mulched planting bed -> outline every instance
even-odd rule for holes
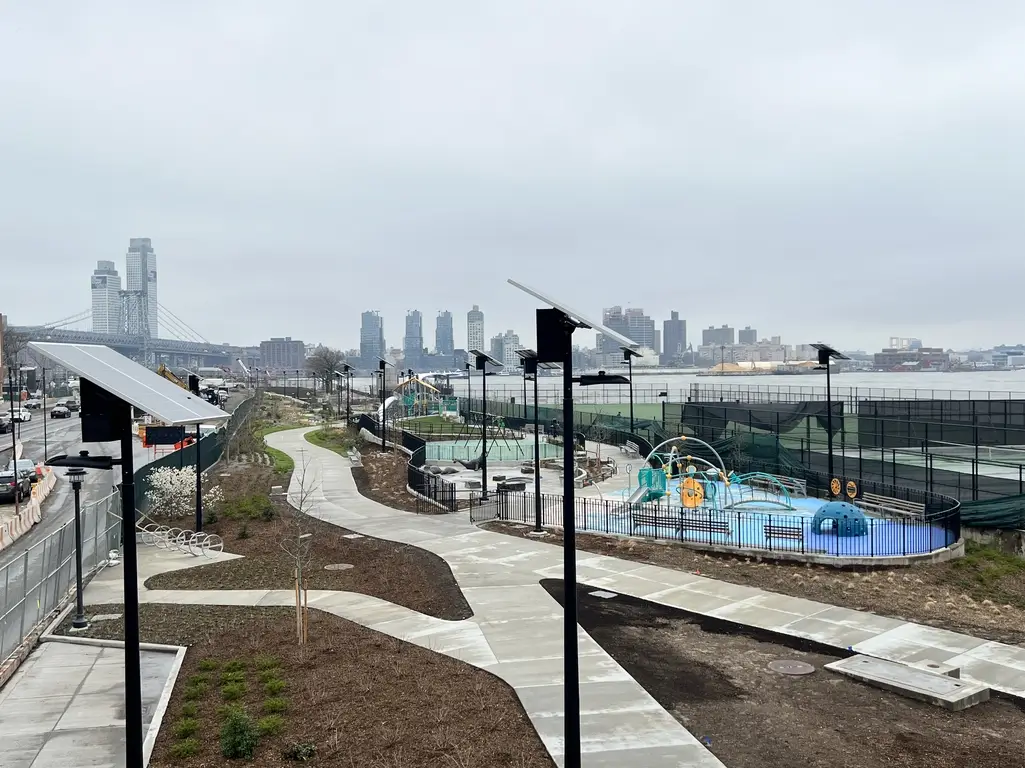
[[[312,533],[309,565],[303,566],[309,589],[337,590],[364,593],[441,619],[458,620],[470,617],[472,613],[446,562],[436,555],[416,547],[368,537],[343,538],[352,531],[296,512],[280,500],[271,506],[273,517],[266,521],[263,511],[251,517],[231,519],[223,517],[205,526],[206,531],[220,535],[224,541],[224,550],[244,557],[157,575],[146,581],[148,589],[294,589],[294,562],[280,547],[286,536],[294,540],[298,531]],[[344,570],[326,570],[325,566],[340,564],[354,566]],[[249,468],[241,467],[230,471],[251,472]]]
[[[297,764],[344,768],[493,768],[549,768],[554,765],[510,687],[483,670],[311,609],[308,645],[296,646],[294,609],[143,604],[140,609],[141,641],[189,646],[154,749],[151,768],[207,768],[238,765],[272,768]],[[262,730],[252,761],[230,760],[221,755],[221,727],[231,707],[241,707]],[[121,619],[96,623],[81,636],[120,640],[124,634]],[[89,606],[89,615],[122,613],[121,605]],[[284,756],[311,752],[313,756],[301,764]],[[68,633],[70,620],[59,631]]]
[[[580,625],[668,711],[730,768],[995,768],[1021,764],[1025,748],[1025,711],[1010,699],[996,699],[957,713],[855,682],[820,667],[838,658],[797,640],[783,644],[769,634],[623,596],[607,599],[590,596],[594,588],[580,586],[577,591]],[[766,665],[772,660],[800,660],[817,668],[808,676],[789,676],[770,671]],[[563,596],[563,581],[551,580],[541,583],[559,601]]]
[[[416,498],[406,490],[408,457],[403,452],[392,449],[383,452],[379,446],[367,443],[361,449],[363,467],[352,467],[352,473],[358,490],[363,496],[395,509],[418,513]],[[424,505],[425,509],[434,510],[430,505]],[[437,513],[444,514],[444,510],[437,508]]]
[[[980,557],[978,549],[969,543],[971,554],[964,559],[892,569],[838,569],[830,567],[725,555],[710,555],[678,544],[580,533],[576,535],[577,550],[696,573],[718,580],[957,631],[1000,642],[1025,644],[1025,560],[1018,564],[986,550],[988,560]],[[533,526],[503,522],[490,522],[481,526],[488,530],[527,538]],[[561,531],[551,529],[541,542],[562,546]]]

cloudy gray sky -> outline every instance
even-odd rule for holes
[[[688,0],[455,0],[368,2],[1,2],[0,7],[0,241],[4,278],[17,284],[0,302],[16,325],[51,321],[89,307],[89,276],[97,258],[123,262],[129,237],[151,236],[159,259],[161,302],[213,341],[252,343],[275,334],[355,347],[361,310],[382,310],[388,343],[400,345],[405,309],[423,310],[433,344],[433,317],[440,308],[455,312],[457,345],[465,341],[465,311],[475,302],[485,310],[487,335],[512,327],[531,338],[535,302],[504,283],[509,276],[541,286],[587,312],[618,304],[644,307],[659,321],[678,308],[694,332],[710,324],[751,325],[794,344],[824,337],[840,347],[877,349],[896,333],[951,347],[1025,341],[1025,315],[1020,310],[1025,244],[1025,4],[1015,1],[907,0],[692,2]]]

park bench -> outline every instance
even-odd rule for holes
[[[764,535],[766,539],[785,539],[803,542],[804,534],[803,528],[799,526],[765,524],[764,527]]]
[[[622,447],[621,451],[629,456],[639,456],[639,446],[635,442],[631,441],[627,441]]]
[[[726,521],[684,517],[682,513],[675,514],[644,511],[631,511],[631,535],[639,526],[666,527],[674,529],[681,539],[684,531],[690,531],[721,535],[731,537],[731,528]]]
[[[869,511],[903,517],[916,518],[920,519],[924,517],[925,509],[924,503],[907,501],[870,493],[865,493],[855,501],[859,506]]]

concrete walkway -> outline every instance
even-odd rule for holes
[[[118,768],[125,764],[124,649],[60,642],[45,642],[35,651],[0,693],[0,764],[5,768],[62,768],[91,766],[95,768]],[[163,651],[143,651],[141,655],[144,728],[148,729],[164,692],[177,670],[175,653]]]

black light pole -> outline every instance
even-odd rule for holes
[[[196,454],[195,463],[196,485],[195,516],[195,532],[203,532],[202,488],[201,440],[201,426],[198,422],[196,425]]]
[[[12,445],[12,461],[17,457],[17,435],[14,425],[14,384],[13,369],[9,362],[8,367],[8,393],[10,401],[9,411]],[[20,494],[15,493],[15,515],[17,516],[20,512]],[[17,474],[17,464],[15,461],[15,474]]]
[[[467,403],[468,407],[467,414],[468,420],[471,413],[470,409],[472,408],[471,397],[471,364],[466,361],[465,366],[467,377]]]
[[[386,431],[387,427],[386,412],[386,403],[385,388],[386,370],[387,362],[382,359],[379,362],[381,409],[381,430],[382,452],[386,451]]]
[[[47,434],[47,423],[49,416],[46,406],[46,401],[47,391],[46,384],[45,367],[41,367],[43,399],[42,399],[43,435],[44,463],[48,457]]]
[[[540,485],[540,449],[538,403],[538,372],[539,366],[538,353],[531,349],[523,349],[516,352],[521,357],[524,373],[524,382],[528,376],[532,377],[534,396],[534,462],[535,522],[534,533],[542,533],[542,501]],[[546,363],[544,367],[551,367]]]
[[[528,417],[527,404],[527,371],[524,357],[523,385],[523,408],[525,422]]]
[[[481,432],[482,448],[481,463],[482,489],[481,500],[485,502],[488,498],[487,467],[487,413],[486,384],[488,373],[487,368],[489,364],[496,367],[503,365],[498,360],[479,350],[471,350],[470,354],[475,357],[475,367],[482,373],[482,419]]]
[[[66,476],[71,480],[74,496],[75,547],[76,555],[76,612],[72,622],[72,629],[83,630],[89,626],[84,611],[82,573],[82,547],[80,494],[83,480],[86,474],[84,469],[77,467],[67,469]]]
[[[846,360],[850,358],[826,344],[820,342],[810,345],[818,351],[818,363],[820,369],[824,368],[826,373],[827,434],[827,469],[831,488],[834,477],[832,411],[831,388],[830,371],[831,367],[830,363],[832,359],[841,360]]]
[[[345,364],[343,369],[346,379],[346,417],[347,423],[351,423],[351,387],[352,369],[350,365]]]
[[[144,738],[142,708],[138,576],[134,474],[134,449],[131,416],[131,407],[126,404],[121,410],[119,430],[121,437],[122,540],[123,552],[125,672],[126,748],[127,768],[141,768],[144,764]]]
[[[640,356],[640,353],[633,349],[628,347],[622,347],[624,359],[628,366],[628,378],[630,379],[629,390],[629,415],[630,433],[633,434],[635,429],[634,416],[634,401],[632,379],[632,358]]]

